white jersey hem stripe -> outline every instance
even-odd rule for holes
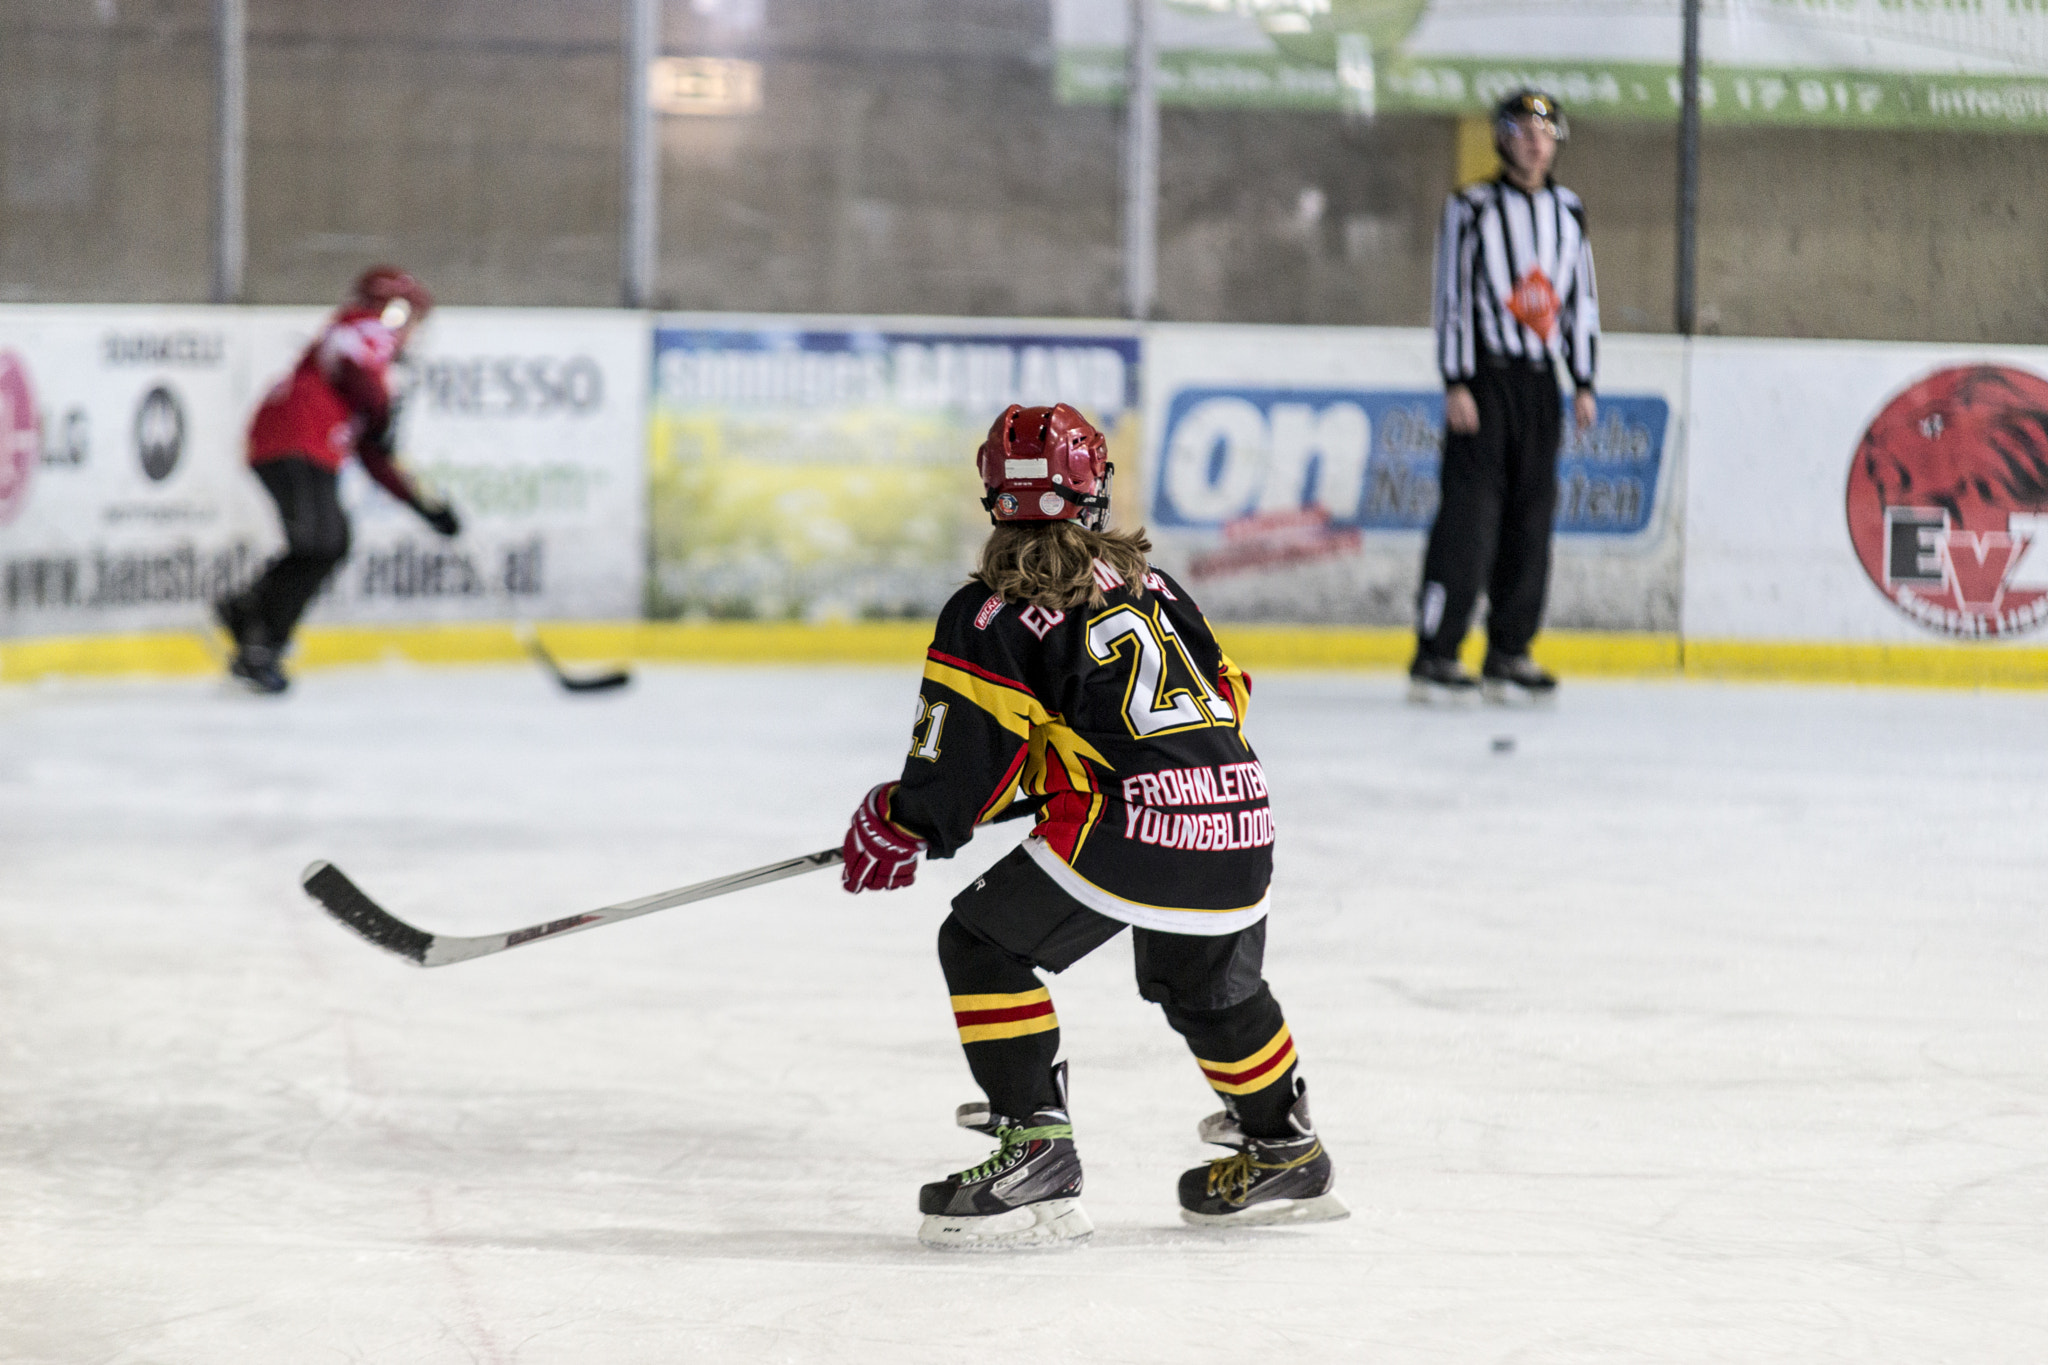
[[[1061,889],[1086,907],[1111,918],[1142,928],[1198,936],[1223,936],[1248,928],[1267,915],[1270,898],[1269,891],[1253,906],[1221,911],[1186,910],[1155,906],[1124,899],[1089,882],[1053,852],[1043,839],[1034,836],[1024,840],[1023,849]]]

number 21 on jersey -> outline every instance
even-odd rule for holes
[[[1129,605],[1119,605],[1090,620],[1087,641],[1091,656],[1099,663],[1108,665],[1125,656],[1130,669],[1125,685],[1125,718],[1135,739],[1200,728],[1234,725],[1236,718],[1231,706],[1218,695],[1197,667],[1159,604],[1149,615]]]
[[[920,695],[917,702],[917,714],[913,726],[913,742],[909,755],[935,762],[940,756],[940,743],[949,708],[949,703],[928,701]]]

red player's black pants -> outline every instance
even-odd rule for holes
[[[1022,1124],[1033,1113],[1060,1103],[1050,1074],[1059,1050],[1059,1028],[1048,990],[1035,971],[1059,972],[1131,927],[1073,901],[1021,848],[1011,852],[957,898],[938,936],[939,955],[969,1068],[996,1112]],[[1160,1005],[1170,1026],[1184,1038],[1205,1078],[1251,1137],[1285,1137],[1293,1133],[1286,1116],[1295,1099],[1296,1057],[1284,1014],[1262,977],[1265,920],[1222,936],[1198,936],[1132,928],[1134,964],[1141,997]]]
[[[1490,655],[1505,657],[1525,655],[1539,627],[1547,592],[1557,491],[1557,464],[1562,427],[1562,402],[1551,367],[1484,360],[1469,386],[1478,408],[1479,426],[1475,434],[1446,433],[1441,464],[1441,500],[1425,551],[1417,619],[1418,651],[1453,659],[1467,631],[1479,592],[1484,588],[1489,604],[1486,625]]]
[[[337,495],[338,474],[297,455],[257,463],[252,467],[277,506],[286,540],[285,550],[267,566],[263,574],[229,605],[229,611],[248,624],[246,643],[282,648],[288,641],[298,621],[333,569],[348,555],[351,531]]]

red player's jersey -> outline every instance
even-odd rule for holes
[[[382,438],[392,416],[391,369],[402,338],[371,309],[350,304],[338,312],[304,353],[293,371],[267,394],[253,419],[249,436],[249,463],[257,464],[291,455],[301,456],[330,471],[338,471],[365,436]]]

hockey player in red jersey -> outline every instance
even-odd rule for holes
[[[1106,531],[1110,471],[1103,436],[1070,406],[1007,409],[977,454],[994,527],[973,579],[942,608],[927,661],[903,776],[873,788],[856,811],[843,848],[848,892],[910,885],[918,856],[951,857],[983,823],[1020,810],[1036,813],[1032,835],[956,897],[939,934],[939,954],[967,1063],[988,1101],[961,1106],[957,1121],[997,1139],[988,1161],[921,1190],[922,1242],[939,1247],[999,1248],[1072,1242],[1089,1235],[1054,1006],[1037,970],[1057,973],[1130,927],[1140,996],[1161,1005],[1225,1107],[1198,1127],[1203,1139],[1236,1151],[1181,1175],[1182,1217],[1204,1227],[1344,1218],[1331,1163],[1312,1127],[1291,1033],[1262,973],[1273,829],[1264,773],[1242,730],[1251,681],[1224,655],[1187,591],[1147,563],[1144,534]]]
[[[248,461],[279,508],[287,548],[247,590],[216,603],[216,616],[236,642],[231,674],[256,690],[281,693],[288,684],[279,664],[301,614],[349,549],[349,526],[337,496],[338,472],[352,454],[379,484],[408,505],[442,536],[456,535],[460,525],[453,510],[418,486],[393,460],[394,414],[391,369],[414,329],[431,309],[431,295],[413,275],[396,267],[379,266],[366,271],[288,377],[275,386],[258,407],[248,437]]]

